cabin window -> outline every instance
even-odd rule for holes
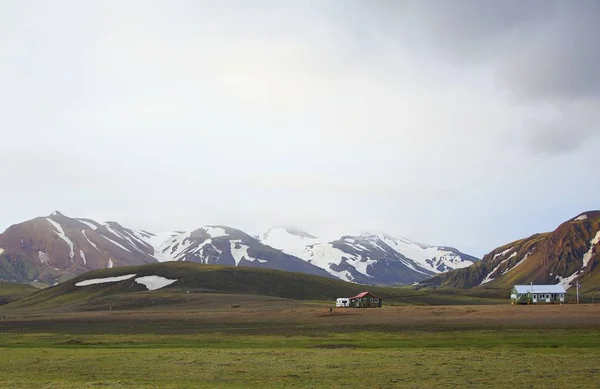
[[[370,302],[372,303],[373,302],[373,298],[370,298]]]
[[[378,303],[379,301],[378,297],[377,299],[376,297],[374,300],[375,303]]]
[[[550,297],[550,295],[548,294],[546,294],[546,299],[549,299]]]
[[[537,295],[535,293],[533,296],[533,299],[537,299]]]
[[[555,300],[554,299],[556,298],[555,295],[556,294],[551,294],[551,299]]]

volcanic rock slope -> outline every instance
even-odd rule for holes
[[[582,292],[600,290],[600,211],[588,211],[580,214],[558,226],[553,232],[541,233],[502,246],[490,252],[479,262],[466,268],[438,275],[420,283],[425,285],[460,288],[492,288],[509,289],[515,284],[561,284],[568,290],[578,281],[582,286]]]
[[[23,283],[32,282],[53,283],[90,270],[130,265],[137,265],[156,262],[152,255],[153,249],[148,240],[151,234],[131,230],[123,227],[116,222],[98,223],[92,220],[69,218],[57,211],[46,217],[39,217],[10,227],[0,235],[0,280]]]

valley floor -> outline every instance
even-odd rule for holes
[[[209,305],[196,307],[97,312],[40,313],[0,310],[0,388],[89,388],[98,386],[116,388],[281,387],[458,388],[598,388],[600,374],[600,305],[524,306],[499,305],[491,306],[420,306],[384,307],[380,309],[334,309],[330,314],[328,304],[269,299],[262,302],[251,300],[239,305]]]

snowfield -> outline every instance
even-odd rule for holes
[[[211,238],[214,238],[228,236],[230,235],[223,229],[224,228],[207,226],[202,228]]]
[[[113,277],[99,278],[81,281],[75,284],[75,285],[79,287],[106,283],[117,282],[129,279],[136,276],[136,274],[128,274],[126,275],[119,276]]]
[[[294,234],[289,232],[284,228],[273,228],[264,234],[260,242],[294,256],[300,257],[306,247],[307,246],[318,243],[324,243],[323,241],[317,238],[310,238]]]
[[[345,259],[348,264],[356,269],[356,271],[368,277],[372,277],[368,273],[368,267],[377,261],[370,259],[366,259],[361,255],[351,255],[341,250],[336,248],[330,243],[324,243],[315,245],[306,249],[302,257],[308,262],[325,270],[329,273],[339,278],[341,273],[345,280],[352,281],[350,274],[346,271],[339,272],[331,269],[331,265],[340,265],[344,259]]]
[[[230,240],[230,247],[231,253],[234,259],[236,266],[238,265],[242,259],[245,259],[252,262],[257,261],[260,263],[266,263],[267,261],[249,256],[248,251],[248,246],[244,245],[241,240]],[[240,248],[236,248],[236,246],[240,246]]]
[[[172,261],[181,259],[180,257],[187,249],[193,242],[190,238],[191,236],[191,232],[187,232],[185,233],[179,234],[170,238],[166,241],[156,247],[155,247],[153,256],[160,262]]]
[[[157,290],[172,284],[178,280],[176,279],[168,279],[164,277],[158,276],[152,275],[154,276],[145,276],[137,278],[134,280],[136,283],[144,285],[149,290]]]

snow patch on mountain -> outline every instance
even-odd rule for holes
[[[384,243],[403,256],[413,261],[423,269],[435,273],[441,273],[449,270],[467,267],[475,263],[463,258],[454,252],[443,247],[431,246],[415,242],[405,238],[396,238],[384,233],[363,233],[361,237],[369,239],[372,243],[377,244],[377,239]]]
[[[588,251],[584,255],[582,259],[583,260],[583,264],[581,268],[569,276],[564,278],[560,276],[556,276],[560,284],[568,290],[572,286],[571,283],[583,274],[587,266],[593,255],[594,248],[600,241],[600,231],[597,231],[594,237],[590,241],[590,247]]]
[[[186,254],[196,255],[198,260],[199,260],[203,263],[206,263],[203,251],[207,246],[211,246],[218,254],[220,256],[222,255],[222,251],[220,250],[215,246],[212,238],[209,238],[193,249],[188,251]]]
[[[571,275],[571,276],[563,278],[563,277],[557,275],[556,277],[559,282],[558,284],[562,286],[567,290],[572,286],[571,284],[576,278],[580,276],[580,271],[576,271],[576,272]]]
[[[74,261],[74,246],[72,241],[68,238],[63,229],[61,225],[58,223],[49,218],[45,219],[58,231],[54,231],[58,236],[68,244],[70,250],[69,252],[69,256],[72,262]]]
[[[510,268],[505,269],[502,273],[502,275],[503,275],[509,272],[522,263],[522,261],[520,261],[512,267]],[[509,260],[517,256],[517,252],[515,251],[506,259]],[[528,255],[527,253],[526,256]]]
[[[266,232],[261,238],[260,241],[264,244],[280,250],[288,254],[299,257],[307,246],[318,243],[324,243],[317,238],[309,234],[302,231],[290,229],[283,227],[275,227]]]
[[[168,279],[164,277],[152,275],[153,276],[147,276],[139,277],[134,280],[135,282],[143,285],[149,290],[157,290],[172,284],[178,280],[176,279]]]
[[[229,235],[226,231],[226,230],[220,227],[215,227],[207,226],[201,228],[212,238],[222,237],[229,236]]]
[[[104,223],[103,224],[103,225],[109,233],[110,233],[116,237],[121,238],[122,238],[122,236],[112,228],[108,222]]]
[[[87,265],[86,256],[85,258],[85,253],[81,250],[78,252],[80,253],[80,257],[82,258],[84,265]]]
[[[1,246],[0,248],[0,255],[5,251]]]
[[[511,247],[505,250],[500,253],[495,254],[492,260],[494,260],[499,257],[503,257],[504,256],[514,248],[512,245]]]
[[[186,250],[193,242],[190,238],[191,236],[191,232],[187,232],[185,233],[179,234],[170,238],[158,247],[158,249],[155,249],[154,256],[158,261],[163,262],[182,259],[184,257],[182,255]]]
[[[131,253],[131,251],[119,243],[108,237],[104,235],[102,235],[102,237],[111,243],[120,248],[130,253]]]
[[[82,219],[75,219],[82,223],[86,225],[92,229],[93,230],[95,230],[99,227],[90,222]]]
[[[243,258],[244,259],[252,262],[257,261],[260,263],[266,263],[267,261],[262,259],[254,258],[249,255],[247,251],[249,247],[243,244],[241,240],[230,240],[230,246],[231,254],[233,257],[237,267]]]
[[[142,239],[152,247],[153,247],[156,253],[160,247],[164,245],[168,241],[173,238],[181,234],[181,232],[167,231],[169,232],[165,232],[154,234],[149,234],[140,238]]]
[[[113,268],[114,266],[114,262],[113,264],[112,258],[110,258],[107,265],[107,268]]]
[[[594,246],[598,244],[599,241],[600,243],[600,231],[598,231],[595,236],[590,242],[590,249],[584,254],[583,259],[583,268],[587,267],[587,265],[591,259],[593,255]]]
[[[587,214],[583,214],[579,216],[574,219],[574,221],[580,221],[587,220],[588,218]]]
[[[86,232],[85,230],[81,230],[82,234],[88,242],[91,245],[99,252],[100,252],[99,248],[90,240],[86,234]]]
[[[42,251],[38,251],[38,257],[41,263],[46,264],[47,266],[51,266],[48,263],[50,259],[50,256],[46,253]]]
[[[333,247],[333,243],[325,243],[321,244],[317,244],[306,248],[303,257],[306,261],[325,270],[329,273],[338,277],[343,273],[344,280],[353,281],[353,277],[350,277],[350,272],[342,272],[334,270],[332,267],[339,266],[345,260],[347,264],[356,269],[356,271],[370,278],[372,277],[368,274],[368,267],[376,262],[375,260],[365,258],[361,255],[355,255],[347,253],[337,248]]]
[[[527,257],[529,253],[525,255],[524,259],[516,264],[512,267],[504,269],[500,275],[496,274],[498,270],[502,265],[506,263],[511,259],[517,256],[517,252],[515,251],[508,257],[499,262],[495,268],[487,274],[480,284],[480,286],[495,280],[498,276],[503,275],[509,272],[522,263]],[[493,258],[494,259],[505,255],[514,248],[512,247],[506,250],[501,253],[495,255]]]
[[[99,278],[86,280],[78,282],[75,285],[79,287],[106,283],[118,282],[126,280],[136,276],[136,274],[129,274],[125,275],[112,277]]]

